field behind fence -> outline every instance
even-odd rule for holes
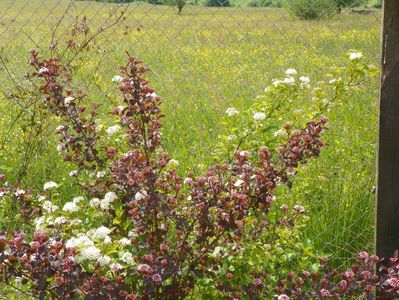
[[[122,5],[89,1],[46,0],[18,1],[2,0],[0,6],[0,107],[2,114],[0,121],[0,172],[17,174],[28,168],[31,177],[26,179],[26,185],[32,184],[38,187],[47,181],[64,182],[66,175],[48,158],[57,157],[55,131],[56,124],[51,122],[44,124],[46,134],[29,141],[30,123],[36,116],[27,114],[30,99],[17,98],[14,93],[21,85],[26,72],[29,50],[36,47],[43,55],[48,53],[51,42],[59,41],[52,46],[62,48],[62,43],[68,39],[75,24],[79,24],[78,30],[94,34],[101,28],[111,27],[96,37],[91,45],[91,51],[81,53],[75,63],[79,68],[76,82],[92,92],[93,101],[100,101],[104,112],[116,104],[117,93],[111,80],[125,59],[125,50],[137,57],[152,69],[151,78],[152,84],[165,101],[164,108],[166,115],[164,131],[165,147],[180,164],[181,173],[194,164],[199,170],[212,163],[212,153],[217,150],[218,137],[222,132],[220,120],[229,106],[243,111],[275,79],[284,78],[286,69],[295,68],[299,74],[309,76],[312,82],[327,79],[332,67],[342,65],[347,59],[346,52],[352,48],[361,51],[369,63],[378,66],[380,33],[381,9],[347,8],[330,19],[300,20],[288,13],[284,8],[266,7],[249,7],[237,2],[232,7],[211,7],[187,5],[179,15],[174,5],[157,5],[136,2]],[[276,200],[303,204],[309,213],[310,218],[304,234],[304,241],[311,239],[322,254],[335,254],[337,264],[347,263],[355,252],[372,249],[374,230],[374,199],[375,141],[377,122],[377,107],[378,81],[376,77],[349,97],[350,101],[343,106],[333,107],[329,114],[330,124],[326,139],[329,145],[318,160],[313,161],[302,171],[289,194],[282,190]],[[0,209],[0,231],[16,226],[7,216],[15,206],[3,203]],[[73,188],[66,184],[62,188],[65,195]],[[289,112],[292,118],[299,112]],[[118,19],[123,10],[124,16]]]

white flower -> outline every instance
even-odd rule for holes
[[[282,294],[278,296],[278,300],[290,300],[290,297],[289,296],[285,294]]]
[[[134,263],[134,260],[132,254],[129,252],[125,252],[121,257],[121,259],[120,257],[121,261],[126,262],[124,263],[130,264]]]
[[[295,83],[295,78],[291,77],[288,77],[286,78],[282,81],[286,84],[290,85],[294,85]]]
[[[117,195],[113,192],[108,192],[104,197],[104,199],[100,201],[100,206],[102,210],[108,210],[110,207],[111,203],[112,203],[117,199]]]
[[[122,77],[119,75],[115,75],[112,79],[112,81],[118,83],[123,81],[123,77]]]
[[[15,193],[15,196],[21,196],[26,194],[26,192],[25,191],[21,189],[17,189]]]
[[[116,133],[120,130],[121,130],[121,127],[118,125],[113,125],[115,126],[108,127],[106,130],[106,132],[110,135],[112,135]]]
[[[41,229],[41,225],[44,224],[45,220],[45,218],[46,217],[42,216],[38,218],[34,221],[36,230],[40,230]]]
[[[103,239],[108,236],[111,231],[110,229],[104,226],[100,226],[102,227],[97,228],[94,232],[92,236],[95,239],[100,240],[98,239]]]
[[[278,130],[274,133],[275,138],[276,137],[281,136],[284,136],[286,133],[287,132],[281,129],[280,129]]]
[[[269,86],[268,88],[267,86],[264,90],[265,93],[268,93],[270,90]]]
[[[258,112],[253,115],[253,119],[256,121],[261,121],[265,119],[266,118],[266,114],[262,112]]]
[[[239,187],[246,182],[242,181],[244,180],[238,179],[234,184],[235,187]]]
[[[283,81],[279,80],[273,80],[272,85],[275,87],[279,86],[282,82],[283,84]]]
[[[58,208],[58,206],[57,205],[53,205],[50,201],[45,201],[42,206],[43,209],[48,212],[51,213],[57,210]]]
[[[170,159],[168,163],[168,165],[172,167],[175,167],[179,166],[179,162],[178,161],[174,159]]]
[[[56,148],[58,152],[62,152],[63,150],[63,145],[62,144],[58,144]]]
[[[73,203],[78,204],[85,199],[84,198],[83,196],[79,196],[74,198],[73,199]]]
[[[135,200],[138,201],[142,200],[148,195],[146,191],[144,190],[140,191],[135,194]]]
[[[39,195],[38,198],[39,203],[40,202],[45,200],[46,198],[46,196],[44,195]]]
[[[294,69],[287,69],[286,71],[286,75],[296,75],[297,73],[298,72]]]
[[[249,156],[249,152],[244,150],[242,151],[241,152],[240,150],[239,155],[243,157]]]
[[[74,98],[71,96],[69,96],[64,99],[64,104],[68,106],[69,105],[74,101]]]
[[[230,117],[239,113],[239,112],[236,108],[232,107],[231,107],[226,110],[226,114]]]
[[[109,256],[105,255],[101,256],[98,260],[98,264],[99,262],[100,266],[106,266],[110,264],[111,260],[111,258]]]
[[[213,256],[217,257],[221,257],[224,251],[224,248],[217,246],[219,247],[215,247],[215,248],[212,254],[213,254]]]
[[[96,260],[100,257],[101,253],[101,251],[97,248],[94,246],[89,246],[91,247],[83,248],[79,249],[79,253],[78,257],[82,260]]]
[[[114,192],[109,192],[105,194],[104,199],[105,200],[111,203],[115,201],[118,197],[117,196]]]
[[[126,238],[123,238],[118,241],[121,246],[126,246],[131,245],[131,241],[130,240]]]
[[[56,130],[58,132],[60,132],[64,130],[65,128],[65,126],[61,125],[57,127]]]
[[[302,76],[298,79],[304,84],[309,84],[310,82],[310,78],[306,76]]]
[[[304,212],[304,210],[305,210],[303,206],[299,205],[295,205],[294,207],[294,211],[295,210],[299,213]]]
[[[98,198],[94,198],[90,200],[89,205],[92,207],[98,207],[100,204],[100,199]]]
[[[109,210],[111,203],[107,201],[103,200],[102,200],[100,204],[101,209],[104,210]]]
[[[58,187],[57,183],[56,183],[52,181],[48,182],[47,181],[44,185],[43,189],[46,190],[54,188],[57,188]]]
[[[107,244],[111,243],[112,241],[110,237],[108,236],[107,235],[104,239],[104,243]]]
[[[80,208],[76,203],[72,202],[68,202],[64,204],[63,211],[70,212],[76,212],[80,210]]]
[[[41,67],[43,68],[40,68],[38,73],[41,74],[48,73],[49,71],[49,69],[45,67]]]
[[[67,219],[65,217],[61,216],[62,217],[57,217],[54,221],[54,223],[59,225],[67,223]]]
[[[78,175],[78,171],[76,170],[74,170],[70,172],[69,175],[70,177],[74,177]]]
[[[77,238],[73,237],[66,241],[65,246],[67,248],[78,248],[76,249],[82,248],[89,247],[94,245],[93,241],[85,235],[82,235],[78,237]]]
[[[354,52],[356,53],[352,53],[349,55],[349,59],[351,60],[355,60],[359,59],[363,57],[363,54],[360,52]]]
[[[101,178],[105,176],[106,172],[105,171],[101,171],[97,173],[96,176],[97,178]]]

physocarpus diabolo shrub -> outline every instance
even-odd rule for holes
[[[372,276],[370,272],[379,258],[361,253],[361,264],[348,273],[330,272],[325,259],[321,261],[321,270],[309,256],[309,250],[300,245],[296,232],[305,208],[299,206],[274,208],[274,191],[280,185],[287,184],[297,168],[311,158],[318,156],[324,145],[321,136],[328,120],[324,117],[307,122],[304,128],[295,130],[290,126],[286,125],[286,140],[278,146],[274,153],[265,146],[259,147],[256,155],[236,148],[232,158],[212,166],[200,176],[190,171],[184,179],[176,173],[176,163],[161,147],[161,120],[164,116],[160,107],[162,101],[143,75],[149,70],[130,55],[120,74],[114,77],[123,102],[110,112],[118,123],[104,130],[97,123],[96,104],[91,109],[83,105],[87,95],[81,90],[70,89],[71,74],[58,58],[40,59],[38,53],[32,50],[29,63],[35,70],[28,77],[42,97],[44,107],[53,113],[62,123],[56,128],[59,135],[58,150],[73,169],[68,171],[82,192],[60,206],[55,182],[47,182],[38,196],[33,189],[8,184],[3,174],[0,179],[5,184],[0,191],[4,201],[17,201],[22,205],[26,219],[36,230],[31,236],[21,232],[5,233],[0,236],[0,280],[41,299],[47,298],[60,299],[82,298],[89,299],[178,299],[202,296],[201,287],[211,289],[208,298],[248,298],[253,299],[272,298],[285,299],[303,297],[322,299],[332,296],[370,294],[372,286],[380,286],[389,292],[397,290],[392,286],[397,277],[391,269],[387,269],[387,277]],[[277,268],[284,266],[293,271],[303,270],[299,275],[278,273],[285,278],[277,278]],[[287,253],[295,257],[287,267]],[[303,252],[304,260],[294,255]],[[260,247],[258,241],[269,241]]]

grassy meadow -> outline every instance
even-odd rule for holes
[[[119,104],[115,85],[111,80],[125,60],[125,51],[139,58],[153,70],[150,76],[153,85],[164,100],[163,108],[166,114],[163,133],[164,146],[179,163],[181,174],[191,167],[200,170],[211,164],[219,135],[223,133],[221,122],[227,108],[233,106],[243,111],[274,78],[284,78],[285,69],[295,68],[299,73],[310,77],[312,82],[324,80],[332,67],[342,65],[347,49],[359,49],[371,64],[378,65],[380,20],[381,12],[377,9],[366,15],[351,14],[348,10],[328,20],[312,21],[300,21],[288,15],[283,9],[235,7],[227,8],[185,7],[182,14],[178,16],[174,7],[132,3],[127,9],[126,18],[94,40],[91,51],[81,53],[76,62],[75,83],[90,91],[91,100],[100,102],[102,113]],[[311,216],[303,238],[312,240],[321,253],[334,254],[338,264],[345,263],[356,251],[372,249],[374,229],[374,196],[372,192],[374,181],[378,83],[376,78],[349,95],[346,105],[334,107],[329,113],[329,129],[325,137],[328,146],[319,159],[312,161],[295,180],[293,189],[288,194],[283,189],[277,197],[278,201],[290,201],[303,204]],[[67,180],[70,167],[59,160],[54,132],[58,120],[47,120],[42,124],[44,133],[27,144],[27,138],[31,132],[28,123],[36,117],[25,113],[29,99],[15,96],[16,86],[23,85],[24,74],[28,71],[28,51],[32,48],[39,49],[43,55],[48,54],[54,28],[59,27],[54,37],[62,44],[68,35],[76,17],[87,16],[90,34],[112,22],[107,16],[116,5],[82,1],[74,2],[62,19],[69,2],[65,0],[25,1],[1,0],[0,5],[0,109],[2,113],[0,120],[0,173],[9,174],[8,178],[12,183],[23,168],[30,174],[22,183],[39,189],[48,180],[65,184],[60,188],[66,201],[74,188]],[[14,203],[0,203],[0,231],[18,228],[17,208]],[[29,162],[23,161],[28,153],[32,158]]]

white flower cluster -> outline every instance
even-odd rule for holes
[[[75,99],[71,96],[69,96],[64,99],[64,104],[67,106],[69,106]]]
[[[298,79],[301,81],[301,85],[306,87],[309,88],[310,88],[310,78],[306,76],[302,76]]]
[[[135,200],[138,201],[142,200],[147,196],[148,196],[147,192],[144,190],[142,190],[138,192],[135,195]]]
[[[113,82],[119,83],[123,81],[123,77],[122,77],[119,75],[115,75],[112,79]]]
[[[168,165],[172,167],[175,167],[179,166],[179,162],[178,161],[174,159],[170,159],[168,163]]]
[[[350,53],[349,58],[349,59],[353,61],[353,60],[357,60],[363,57],[363,54],[360,52],[352,52],[354,53]]]
[[[48,182],[47,181],[44,185],[43,190],[46,190],[56,188],[58,187],[57,183],[56,183],[52,181]]]
[[[41,67],[43,68],[40,68],[38,73],[41,74],[45,74],[49,72],[49,69],[45,67]]]
[[[68,219],[62,216],[58,217],[54,219],[54,217],[50,215],[51,216],[48,216],[44,215],[40,217],[35,219],[34,222],[36,230],[45,230],[50,224],[51,226],[58,225],[62,225],[67,223]],[[59,208],[56,206],[53,206],[50,202],[51,207],[46,210],[50,213]]]
[[[216,257],[221,257],[225,255],[225,249],[223,247],[217,246],[212,253],[213,256]]]
[[[73,237],[68,240],[67,241],[65,245],[66,248],[74,248],[79,251],[78,252],[78,253],[75,257],[75,262],[80,263],[86,260],[98,260],[101,256],[101,251],[95,246],[93,241],[86,235],[83,234],[77,238]]]
[[[234,186],[239,188],[240,187],[246,182],[242,181],[244,180],[238,179],[237,180],[234,184]]]
[[[295,85],[296,81],[294,77],[294,76],[298,74],[297,70],[293,69],[287,69],[285,73],[286,74],[286,78],[282,80],[273,80],[272,83],[273,86],[276,87],[283,84],[287,85],[291,85],[291,86]],[[299,78],[301,85],[309,88],[310,86],[310,78],[306,76],[300,76]],[[271,90],[269,88],[265,88],[265,93]]]
[[[99,171],[96,175],[97,178],[103,178],[105,176],[106,172],[104,171]]]
[[[57,217],[54,221],[55,224],[60,225],[67,223],[68,219],[62,216],[61,217]]]
[[[80,206],[78,204],[85,199],[81,196],[77,197],[75,197],[72,202],[68,202],[64,204],[63,211],[68,212],[76,212],[80,210]]]
[[[126,246],[131,245],[131,241],[130,240],[126,238],[123,238],[118,241],[119,243],[122,247]]]
[[[108,228],[104,226],[101,226],[94,231],[92,235],[91,235],[94,240],[110,240],[109,235],[111,232],[112,231]]]
[[[121,127],[118,125],[113,125],[115,126],[108,127],[106,130],[106,132],[110,135],[116,134],[117,132],[121,130]]]
[[[254,114],[253,117],[254,121],[261,121],[265,119],[266,118],[266,114],[263,112],[258,112]]]
[[[109,192],[105,194],[104,199],[99,200],[101,199],[95,198],[91,199],[90,204],[91,207],[96,207],[101,206],[99,207],[103,210],[109,210],[112,203],[118,198],[116,194],[113,192]]]
[[[35,228],[38,232],[38,230],[43,229],[48,222],[46,221],[50,221],[50,219],[45,217],[46,216],[42,216],[34,220],[35,226]]]
[[[55,212],[59,207],[57,205],[53,205],[50,201],[47,201],[43,202],[42,208],[46,211],[46,212],[51,213]]]
[[[75,258],[75,259],[78,263],[83,261],[86,260],[96,260],[101,256],[101,252],[98,248],[94,246],[90,246],[90,247],[80,249],[79,252],[79,253]]]
[[[235,115],[239,113],[239,112],[236,108],[232,107],[231,107],[226,110],[226,114],[230,117]]]
[[[277,130],[274,134],[275,137],[284,136],[286,133],[286,131],[282,129],[278,129],[280,130]]]
[[[130,265],[134,263],[134,260],[132,254],[129,252],[124,252],[121,257],[120,260],[125,263]]]
[[[286,71],[286,75],[290,76],[298,74],[296,73],[298,72],[294,69],[287,69]]]
[[[101,256],[98,260],[98,264],[99,262],[100,266],[105,266],[110,265],[111,261],[111,258],[109,256],[105,255]]]

